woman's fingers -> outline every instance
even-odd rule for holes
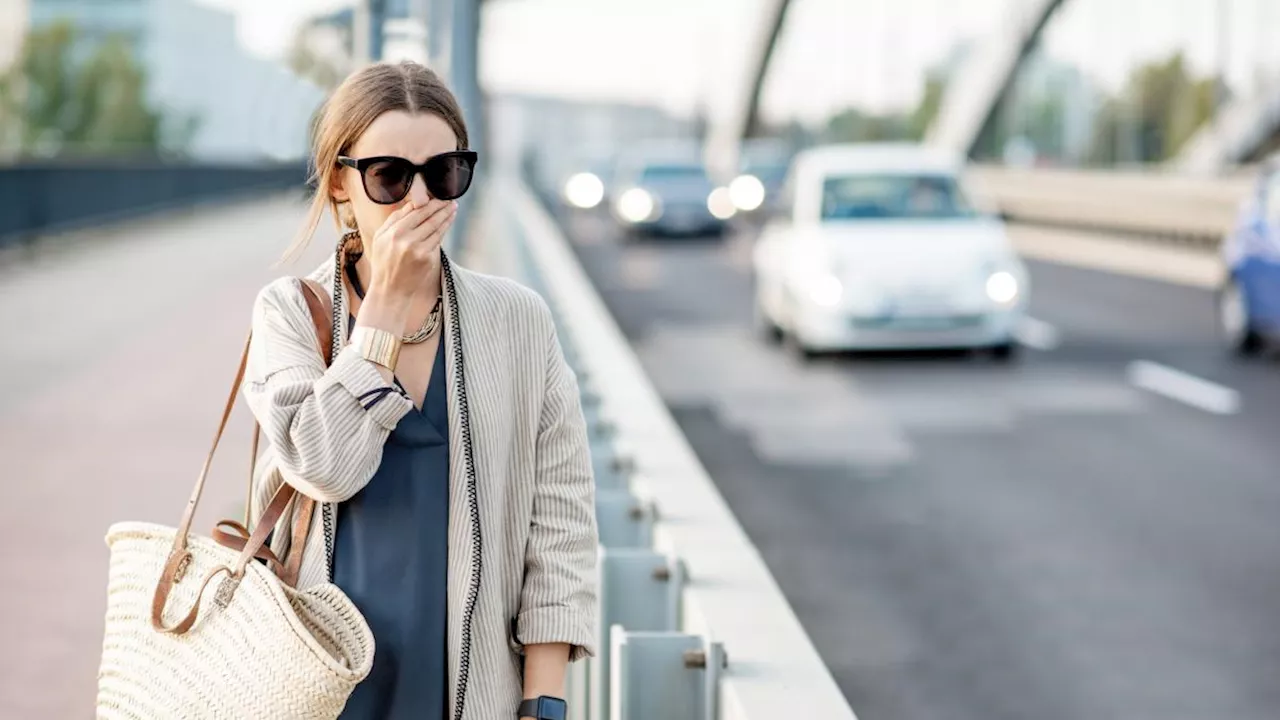
[[[444,224],[450,222],[454,215],[454,209],[452,203],[445,203],[444,207],[434,211],[418,225],[405,233],[404,237],[407,242],[419,242],[438,232]]]

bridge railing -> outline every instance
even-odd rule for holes
[[[555,315],[562,346],[579,379],[595,465],[600,572],[599,652],[596,657],[572,666],[568,685],[571,714],[577,720],[760,720],[766,718],[820,718],[824,720],[857,720],[759,555],[732,514],[647,377],[632,350],[578,262],[561,229],[531,191],[513,175],[496,175],[486,188],[490,241],[499,238],[513,275],[545,296]]]
[[[162,210],[248,197],[261,192],[273,192],[296,187],[301,194],[307,181],[306,162],[281,163],[273,162],[223,164],[104,159],[32,161],[0,166],[0,215],[5,221],[0,227],[0,247],[48,234],[120,220]]]
[[[1119,170],[1020,169],[975,165],[967,173],[974,188],[1013,221],[1133,235],[1210,250],[1215,249],[1237,220],[1241,202],[1249,196],[1254,184],[1254,169],[1243,168],[1227,176],[1213,177],[1155,171]]]

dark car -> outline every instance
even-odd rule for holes
[[[633,159],[622,166],[611,190],[612,213],[617,222],[629,232],[672,235],[699,235],[720,234],[735,211],[727,188],[715,186],[700,159],[655,156],[647,158]]]

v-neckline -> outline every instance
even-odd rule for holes
[[[393,380],[399,388],[410,400],[412,404],[412,410],[417,414],[430,422],[429,411],[429,403],[432,398],[432,392],[437,386],[437,379],[442,386],[445,381],[445,375],[443,366],[444,358],[444,338],[440,337],[432,364],[432,370],[428,378],[421,400],[421,405],[413,402],[414,398],[409,395],[408,391],[403,385],[398,375],[393,372]]]

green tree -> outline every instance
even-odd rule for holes
[[[939,111],[946,87],[945,77],[940,72],[932,72],[926,78],[921,100],[908,119],[909,134],[913,139],[922,140]]]
[[[836,142],[918,141],[923,139],[928,128],[939,111],[945,88],[945,76],[939,72],[931,72],[926,77],[920,101],[910,113],[895,113],[879,114],[869,113],[858,108],[848,108],[837,113],[830,118],[821,134],[824,141]]]
[[[1132,72],[1121,95],[1105,103],[1096,126],[1091,161],[1104,164],[1127,161],[1152,162],[1165,160],[1173,156],[1192,135],[1213,116],[1218,85],[1213,78],[1194,78],[1189,71],[1180,51],[1166,60],[1140,66]]]
[[[145,100],[146,77],[124,38],[113,38],[89,48],[78,42],[76,28],[65,22],[34,29],[26,38],[17,61],[0,80],[0,104],[5,128],[16,138],[17,152],[24,155],[85,154],[155,154],[160,148],[162,117]]]
[[[897,114],[880,115],[869,113],[857,108],[848,108],[839,112],[830,118],[822,135],[825,142],[871,142],[905,140],[910,138],[910,130],[908,120],[905,116]]]

